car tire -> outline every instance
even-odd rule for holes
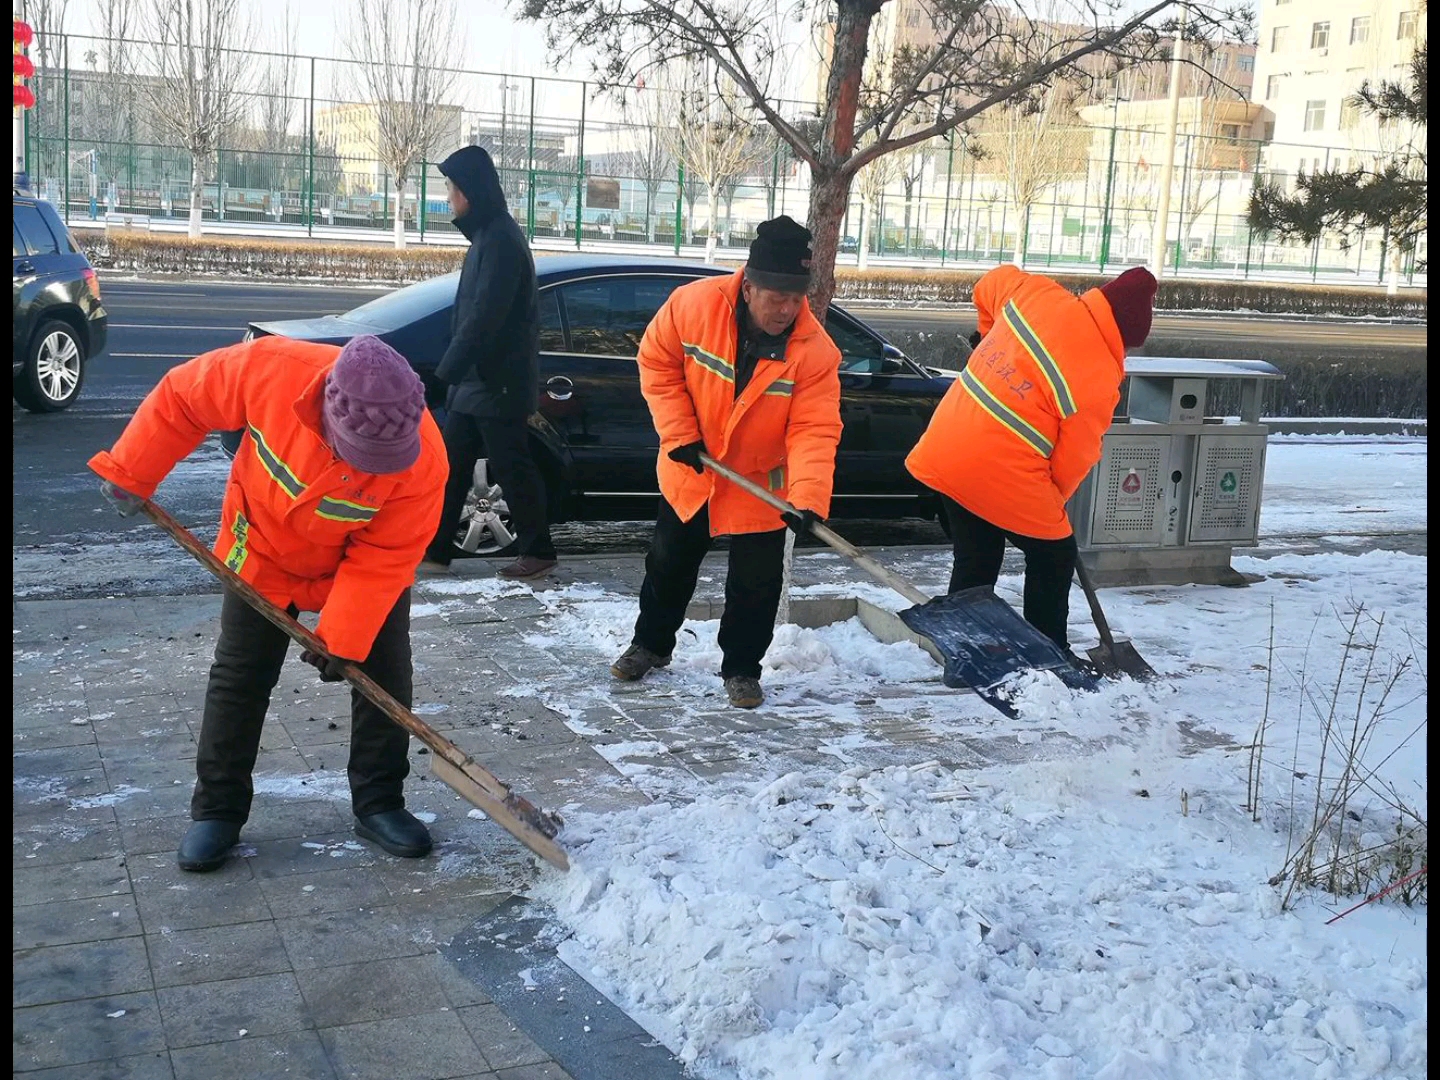
[[[22,370],[13,377],[12,397],[26,410],[35,413],[50,413],[68,408],[77,398],[84,380],[86,355],[84,344],[79,334],[70,324],[57,319],[43,321],[32,337]]]

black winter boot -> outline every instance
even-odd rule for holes
[[[432,840],[426,826],[404,808],[355,818],[354,829],[358,836],[375,843],[388,853],[403,858],[418,858],[427,855],[432,849]]]
[[[193,872],[207,872],[215,870],[223,864],[239,838],[241,827],[239,823],[224,820],[208,819],[194,822],[182,840],[177,853],[177,863],[182,870]]]

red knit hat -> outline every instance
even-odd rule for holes
[[[1154,302],[1158,287],[1157,278],[1145,267],[1133,267],[1099,288],[1109,304],[1124,344],[1128,348],[1137,348],[1145,343],[1151,328]]]

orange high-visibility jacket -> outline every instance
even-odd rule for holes
[[[1097,288],[1077,297],[1052,280],[1006,265],[988,272],[975,284],[974,297],[983,339],[941,402],[906,464],[913,476],[1003,530],[1041,539],[1060,539],[1072,534],[1064,505],[1101,456],[1103,436],[1111,422],[1124,372],[1124,345],[1107,300]]]
[[[323,439],[321,415],[325,378],[339,353],[338,347],[269,336],[210,352],[170,370],[143,402],[111,451],[96,454],[88,463],[96,473],[127,491],[148,498],[168,473],[212,431],[244,430],[246,435],[231,467],[214,554],[276,605],[321,613],[317,633],[332,655],[358,661],[368,658],[376,634],[401,593],[413,583],[417,567],[438,526],[448,465],[442,436],[428,411],[421,420],[421,457],[405,472],[379,475],[362,472],[338,459]]]
[[[782,362],[761,359],[737,401],[734,392],[738,337],[736,310],[743,273],[707,278],[676,288],[647,328],[637,355],[642,388],[661,442],[657,473],[662,494],[683,521],[690,521],[708,501],[710,531],[715,536],[770,531],[783,527],[777,511],[707,470],[703,475],[667,456],[676,447],[703,440],[710,456],[803,509],[828,517],[836,449],[841,435],[839,351],[806,305],[799,311]]]

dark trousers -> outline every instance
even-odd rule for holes
[[[772,640],[782,587],[785,529],[736,535],[730,538],[724,609],[719,630],[719,642],[723,655],[721,675],[760,677],[763,658]],[[683,522],[662,497],[654,538],[646,559],[646,573],[640,595],[640,607],[633,642],[661,656],[670,656],[697,583],[700,566],[712,543],[706,506],[688,522]]]
[[[519,555],[553,560],[557,555],[548,529],[545,481],[531,453],[526,420],[489,420],[450,410],[446,417],[443,434],[450,466],[439,529],[427,552],[427,559],[448,565],[454,555],[454,541],[466,497],[472,488],[475,465],[481,457],[486,457],[493,481],[501,486],[517,536]]]
[[[291,639],[236,594],[227,590],[222,603],[220,633],[208,682],[196,763],[197,779],[190,812],[194,820],[218,819],[243,823],[248,817],[253,794],[252,775],[271,694],[278,681]],[[352,724],[348,770],[354,814],[364,816],[404,808],[403,783],[409,771],[408,733],[360,694],[352,689]],[[412,673],[410,633],[410,593],[408,589],[397,599],[361,668],[406,708],[412,704]]]
[[[1073,535],[1059,540],[1040,539],[1006,531],[981,518],[949,498],[943,498],[954,549],[954,562],[949,588],[950,593],[978,586],[994,587],[999,577],[1007,540],[1025,555],[1025,568],[1023,618],[1064,649],[1068,649],[1067,621],[1069,592],[1078,556],[1078,547]]]

